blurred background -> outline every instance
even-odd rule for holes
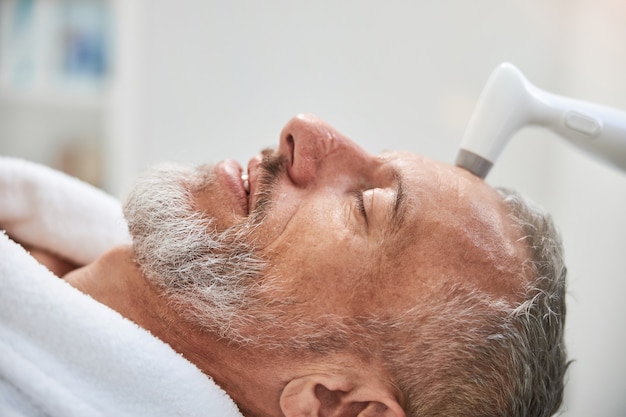
[[[517,65],[534,84],[553,92],[626,109],[626,3],[622,0],[525,0],[349,1],[319,0],[315,2],[234,0],[0,0],[0,154],[22,157],[59,168],[123,198],[133,177],[148,165],[165,160],[212,162],[231,157],[244,164],[263,147],[276,144],[281,127],[296,112],[314,112],[372,152],[400,147],[451,163],[483,84],[496,65],[507,60]],[[516,135],[489,176],[490,184],[516,188],[551,211],[563,234],[569,268],[567,341],[572,359],[563,416],[626,416],[626,279],[626,174],[590,159],[554,135],[537,128],[526,128]]]

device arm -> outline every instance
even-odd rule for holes
[[[531,84],[513,64],[505,63],[497,67],[491,75],[482,91],[463,138],[457,157],[456,164],[467,169],[481,178],[485,177],[513,135],[520,129],[529,125],[539,125],[550,129],[584,151],[626,171],[626,112],[593,103],[566,97],[547,92]]]

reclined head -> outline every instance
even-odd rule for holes
[[[558,238],[548,218],[514,194],[496,191],[466,170],[403,151],[372,155],[317,118],[305,114],[292,119],[282,131],[278,147],[252,158],[245,171],[232,161],[196,168],[164,167],[143,178],[125,207],[138,261],[148,279],[160,286],[178,307],[182,318],[237,345],[280,356],[282,367],[301,370],[304,363],[328,376],[338,374],[338,364],[362,365],[343,368],[346,372],[372,382],[368,393],[379,392],[376,410],[393,415],[547,415],[561,403],[565,358],[562,344],[564,271]],[[296,405],[331,398],[350,399],[339,380],[319,378],[306,391],[307,384],[286,383],[280,402],[285,415],[298,412]],[[247,174],[247,188],[240,177]]]

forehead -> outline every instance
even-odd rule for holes
[[[421,181],[423,187],[456,184],[461,188],[472,187],[472,188],[488,190],[491,192],[496,191],[482,180],[463,169],[450,164],[432,159],[422,155],[409,152],[399,151],[386,151],[379,155],[379,158],[383,164],[389,164],[393,166],[397,169],[400,175],[404,176],[407,180],[411,178]]]
[[[401,178],[403,189],[407,197],[409,211],[413,211],[414,216],[417,209],[438,208],[441,215],[456,215],[448,221],[460,221],[464,222],[470,219],[478,220],[481,216],[485,221],[493,215],[504,211],[504,206],[497,191],[482,180],[463,169],[452,165],[431,159],[424,156],[407,152],[385,152],[380,157],[383,164],[392,166],[397,176]]]
[[[525,249],[519,241],[522,237],[497,191],[482,180],[460,168],[415,154],[394,152],[382,154],[380,159],[393,166],[402,178],[406,200],[402,225],[395,236],[389,240],[383,259],[386,271],[410,280],[413,285],[441,286],[464,284],[499,295],[509,296],[519,291],[522,284],[521,266],[527,256]]]

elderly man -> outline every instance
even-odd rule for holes
[[[74,328],[53,323],[72,338],[46,352],[47,346],[35,346],[47,356],[88,357],[61,361],[62,366],[44,369],[49,378],[72,373],[60,383],[79,408],[44,400],[49,393],[20,380],[20,372],[3,373],[0,399],[25,413],[44,415],[84,409],[131,414],[282,416],[549,416],[560,407],[566,362],[563,340],[565,270],[559,240],[549,218],[514,194],[494,189],[464,170],[409,153],[389,152],[375,157],[314,116],[299,115],[284,127],[277,150],[266,150],[249,162],[246,171],[233,161],[198,167],[161,166],[140,178],[123,209],[133,243],[115,247],[87,265],[69,273],[55,285],[69,288],[86,315],[93,304],[109,315],[103,324],[87,318]],[[107,330],[119,322],[121,337]],[[60,303],[41,298],[54,311]],[[144,349],[149,359],[129,353]],[[10,274],[4,262],[1,279]],[[39,319],[54,321],[47,312]],[[96,347],[90,339],[105,340]],[[133,339],[138,331],[144,339]]]

